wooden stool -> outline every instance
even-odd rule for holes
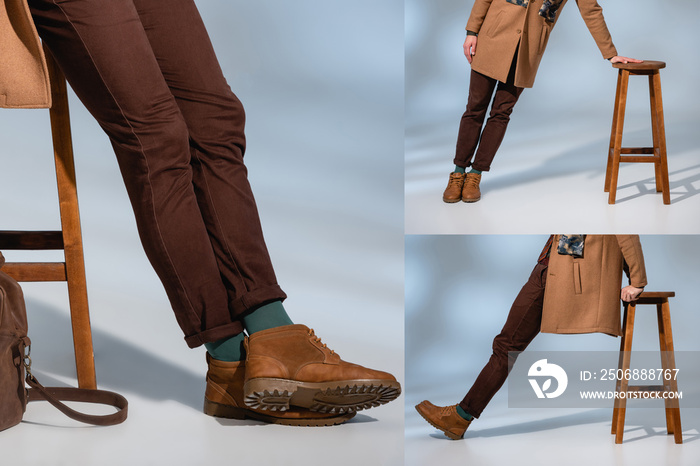
[[[37,250],[64,250],[64,262],[40,263],[7,263],[2,270],[18,281],[34,282],[47,281],[67,281],[78,383],[81,388],[96,388],[96,381],[92,340],[87,297],[87,291],[77,193],[66,84],[64,77],[47,48],[44,46],[48,67],[53,105],[50,109],[50,118],[56,169],[61,226],[61,231],[0,231],[0,249]]]
[[[660,349],[662,356],[662,367],[664,374],[668,371],[672,374],[670,381],[662,377],[663,385],[630,385],[628,380],[623,377],[616,383],[616,392],[622,392],[645,391],[659,394],[678,391],[677,382],[675,378],[675,360],[668,298],[675,296],[675,292],[643,292],[637,301],[626,306],[624,316],[623,331],[618,368],[623,371],[630,369],[630,358],[635,315],[637,305],[656,305],[659,334]],[[682,444],[682,433],[679,403],[678,398],[664,399],[666,417],[667,433],[674,435],[675,444]],[[615,398],[611,433],[616,435],[614,443],[621,444],[623,439],[626,405],[626,398]]]
[[[645,61],[641,63],[618,63],[611,65],[619,70],[607,165],[605,184],[605,192],[609,192],[609,204],[615,204],[619,167],[620,162],[637,163],[654,163],[655,167],[656,192],[663,192],[663,204],[670,204],[670,193],[661,89],[659,69],[665,68],[666,64],[660,61]],[[621,148],[629,75],[647,75],[649,79],[649,85],[653,147]]]

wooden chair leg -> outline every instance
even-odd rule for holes
[[[50,110],[50,116],[56,167],[60,213],[63,235],[67,282],[71,314],[71,318],[78,384],[82,388],[96,388],[96,380],[91,330],[87,297],[87,291],[77,193],[66,84],[64,77],[47,48],[45,48],[50,78],[53,104]]]
[[[620,98],[621,84],[621,69],[618,73],[616,88],[615,101],[614,107],[610,141],[608,155],[604,191],[609,193],[614,150],[616,139]]]
[[[609,204],[615,204],[619,169],[623,130],[629,77],[629,71],[625,70],[620,70],[619,81],[620,79],[620,90],[618,98],[616,100],[616,106],[618,109],[614,118],[616,125],[613,129],[613,140],[611,173],[609,183]]]
[[[650,90],[652,109],[652,119],[655,120],[655,125],[657,129],[657,137],[658,141],[654,143],[655,149],[658,148],[659,165],[660,167],[657,173],[657,190],[658,188],[658,178],[662,179],[660,183],[664,204],[670,205],[670,187],[667,158],[665,131],[660,77],[660,73],[657,72],[650,76]]]

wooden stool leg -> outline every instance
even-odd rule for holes
[[[621,146],[627,95],[629,76],[629,71],[620,69],[619,74],[620,86],[619,94],[616,99],[616,106],[617,110],[613,118],[615,125],[612,129],[612,148],[610,149],[612,157],[612,163],[608,188],[609,188],[609,204],[615,204],[617,186],[620,161]]]
[[[621,76],[621,69],[618,73],[616,88],[615,100],[609,148],[608,155],[604,191],[606,192],[610,192],[610,181],[612,168],[614,148],[616,140],[618,119],[618,114],[620,106]]]
[[[654,155],[660,159],[655,163],[655,167],[659,165],[656,171],[657,191],[661,188],[664,204],[670,205],[670,186],[668,169],[663,108],[660,77],[660,73],[658,71],[650,76],[650,97],[652,117],[652,128],[656,128],[655,134],[656,138],[654,142]]]
[[[636,305],[633,303],[628,303],[625,308],[623,336],[621,342],[618,369],[621,369],[623,373],[630,368],[630,364]],[[616,398],[614,402],[612,431],[615,435],[615,444],[621,444],[623,440],[626,406],[626,398]],[[616,383],[616,392],[626,392],[628,387],[629,383],[623,376]]]
[[[627,330],[628,309],[626,305],[624,308],[622,335],[620,345],[620,350],[618,362],[618,369],[622,368],[623,364],[623,359]],[[615,397],[614,402],[613,415],[611,429],[611,434],[615,434],[617,429],[619,409],[619,399]],[[620,388],[620,380],[617,380],[615,389],[617,393]]]
[[[50,116],[56,167],[61,221],[63,234],[67,281],[78,383],[81,388],[96,388],[96,380],[91,330],[87,297],[87,291],[78,203],[67,94],[65,78],[45,46],[50,79],[53,104],[50,110]]]
[[[669,371],[671,375],[671,380],[664,380],[664,389],[667,391],[678,392],[676,376],[674,351],[670,315],[670,306],[668,300],[664,300],[662,304],[657,305],[657,315],[659,328],[660,348],[662,352],[662,365],[664,372]],[[677,444],[682,444],[682,432],[679,402],[677,398],[664,400],[667,426],[667,434],[674,434],[674,442]]]
[[[661,362],[664,372],[670,369],[670,365],[667,356],[666,329],[663,318],[663,309],[662,304],[657,304],[657,318],[659,334],[659,339],[661,355]],[[664,402],[667,431],[668,435],[674,433],[674,421],[670,409],[671,408],[669,399],[665,399]],[[662,379],[663,385],[665,391],[670,389],[669,381]]]
[[[649,84],[650,107],[651,111],[651,118],[652,140],[653,141],[652,148],[655,160],[654,164],[655,174],[655,178],[656,192],[663,192],[661,166],[659,154],[659,130],[655,111],[656,107],[656,103],[654,87],[654,74],[650,74],[648,78]]]

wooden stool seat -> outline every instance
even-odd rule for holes
[[[96,389],[96,381],[83,252],[70,124],[66,83],[64,77],[47,48],[44,47],[48,67],[52,99],[53,104],[50,109],[50,118],[56,170],[61,227],[61,231],[0,231],[0,249],[21,250],[64,250],[64,262],[23,263],[7,262],[2,270],[18,281],[32,282],[59,281],[67,282],[78,384],[82,388]]]
[[[666,62],[646,60],[641,63],[616,63],[611,65],[618,70],[617,86],[606,173],[605,186],[605,192],[609,193],[608,204],[615,204],[620,163],[653,163],[655,167],[655,176],[656,192],[662,192],[663,204],[670,204],[670,192],[663,110],[659,70],[666,67]],[[625,110],[627,100],[628,82],[630,75],[648,76],[650,100],[652,139],[652,147],[621,147],[623,133]]]
[[[663,379],[661,385],[632,385],[623,377],[616,382],[616,392],[632,392],[639,391],[654,392],[658,395],[669,392],[677,392],[678,388],[674,370],[676,369],[670,316],[670,308],[668,299],[675,296],[675,292],[643,292],[637,301],[625,306],[622,342],[621,340],[618,368],[623,374],[630,369],[630,364],[636,305],[655,305],[657,310],[657,317],[662,366],[663,372],[669,371],[675,375],[669,380]],[[679,402],[677,398],[664,398],[667,432],[674,435],[675,444],[682,444],[682,433]],[[616,397],[614,404],[611,433],[615,435],[615,443],[620,444],[623,440],[626,405],[626,398]]]
[[[626,70],[635,72],[642,71],[649,71],[662,69],[666,67],[666,63],[661,61],[645,60],[641,63],[616,63],[612,64],[613,68]]]

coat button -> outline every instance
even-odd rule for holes
[[[517,31],[518,34],[521,34],[522,31],[519,29]]]

